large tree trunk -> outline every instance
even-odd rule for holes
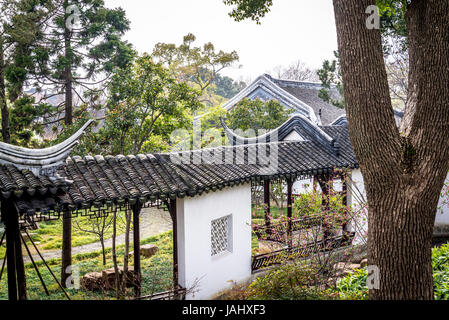
[[[407,11],[410,47],[409,95],[401,131],[396,128],[382,52],[380,31],[366,28],[366,7],[376,4],[374,0],[334,0],[335,13],[350,137],[363,174],[369,207],[369,231],[368,236],[369,264],[378,267],[380,272],[379,289],[370,289],[370,299],[433,299],[433,289],[431,254],[431,239],[439,195],[449,168],[449,28],[449,2],[445,0],[413,0]]]
[[[0,36],[0,104],[2,123],[2,134],[3,142],[10,143],[10,134],[9,117],[9,113],[7,105],[6,89],[5,78],[5,65],[3,47],[3,42]]]
[[[65,51],[65,56],[67,63],[65,67],[64,73],[65,87],[65,125],[71,125],[73,121],[73,84],[71,64],[72,59],[71,38],[71,31],[66,26],[64,31]],[[64,9],[68,7],[69,3],[68,0],[64,0]],[[67,14],[66,17],[67,20]]]

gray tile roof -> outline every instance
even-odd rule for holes
[[[358,163],[351,147],[347,126],[318,126],[304,116],[294,116],[278,128],[271,131],[270,140],[259,137],[251,139],[239,137],[238,142],[234,133],[225,126],[225,132],[236,145],[230,146],[174,153],[120,156],[91,156],[67,158],[56,172],[57,179],[51,180],[44,176],[35,176],[31,170],[22,170],[11,164],[0,165],[0,195],[2,201],[14,201],[21,214],[48,213],[51,209],[56,211],[96,208],[118,204],[133,203],[138,200],[142,202],[179,198],[198,195],[240,184],[260,181],[267,178],[276,179],[293,179],[309,177],[331,171],[335,168],[357,168]],[[302,141],[281,141],[293,131],[301,135]],[[271,139],[273,131],[277,134],[279,140]]]
[[[65,189],[52,185],[50,181],[39,182],[28,172],[18,172],[12,168],[0,167],[0,190],[19,191],[28,190],[46,185],[54,191],[39,194],[23,192],[14,198],[20,213],[32,214],[67,208],[72,210],[118,204],[139,200],[145,201],[198,195],[237,185],[254,181],[260,181],[267,177],[274,178],[297,178],[329,172],[335,168],[353,168],[358,167],[349,139],[347,128],[342,126],[334,127],[324,126],[320,128],[333,138],[338,138],[340,149],[338,155],[315,141],[285,142],[234,146],[200,150],[175,154],[152,154],[132,156],[78,157],[69,158],[59,172],[61,176],[74,182]],[[232,163],[225,164],[199,163],[193,159],[200,159],[211,154],[219,154],[224,161],[226,152],[232,155]],[[254,162],[248,159],[255,159],[254,155],[267,150],[269,155],[278,151],[277,166],[271,167],[258,160]],[[271,168],[270,172],[264,171]]]
[[[286,91],[311,107],[319,119],[320,109],[321,111],[321,121],[322,125],[329,125],[339,117],[345,114],[345,110],[335,106],[322,100],[318,95],[319,92],[322,88],[321,84],[316,83],[292,81],[275,79],[271,78],[277,85]],[[334,88],[330,91],[332,99],[341,99],[341,97],[337,90]]]
[[[24,196],[44,196],[48,194],[55,194],[61,191],[63,192],[68,190],[68,185],[65,179],[50,180],[47,176],[36,176],[29,170],[21,170],[12,165],[8,164],[9,165],[0,165],[0,193],[2,199],[17,198]]]

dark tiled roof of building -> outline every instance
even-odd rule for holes
[[[320,109],[321,111],[321,123],[324,125],[329,125],[339,117],[345,114],[345,110],[335,106],[322,100],[318,95],[319,92],[322,88],[321,84],[315,83],[284,80],[275,79],[271,78],[277,85],[286,91],[311,107],[319,119]],[[337,100],[341,99],[340,95],[334,87],[330,92],[332,98]]]
[[[142,202],[186,197],[220,189],[238,184],[261,180],[268,177],[273,179],[307,177],[331,171],[335,168],[353,168],[358,166],[350,141],[347,126],[317,126],[305,117],[294,116],[278,128],[271,131],[276,133],[280,141],[274,139],[260,140],[262,136],[251,139],[239,137],[238,142],[234,133],[225,126],[226,133],[236,145],[232,146],[166,154],[152,154],[132,156],[89,156],[68,158],[57,171],[57,179],[50,179],[44,176],[37,177],[30,170],[21,170],[10,164],[0,165],[0,194],[3,200],[10,199],[15,202],[20,213],[33,214],[37,211],[43,213],[53,210],[57,211],[96,208],[118,204],[133,203],[138,200]],[[294,131],[301,135],[301,141],[281,141]]]
[[[61,191],[63,192],[68,190],[68,185],[65,179],[59,179],[51,180],[45,176],[35,176],[30,170],[20,170],[12,165],[0,165],[0,191],[3,199],[8,199],[11,197],[19,198],[23,196],[44,196],[47,194],[55,194]]]
[[[244,183],[261,180],[265,177],[280,178],[292,178],[314,175],[330,171],[334,168],[353,168],[358,166],[345,127],[322,127],[323,131],[333,137],[339,137],[340,150],[339,154],[335,154],[314,141],[286,142],[225,147],[173,154],[153,154],[132,156],[78,157],[69,158],[59,172],[61,176],[73,181],[66,193],[57,188],[44,195],[23,194],[16,202],[20,213],[33,214],[37,211],[61,210],[68,207],[72,210],[132,202],[138,200],[143,201],[192,196]],[[55,187],[48,179],[29,176],[28,172],[20,174],[13,168],[0,167],[1,171],[10,169],[19,178],[19,182],[12,182],[11,174],[7,174],[10,180],[0,186],[1,191],[27,190],[34,186],[42,186],[36,181],[45,181],[50,189]],[[260,152],[272,153],[278,152],[277,162],[271,167],[262,163],[253,156]],[[209,156],[219,154],[224,164],[214,164],[218,161],[205,163]],[[233,155],[226,159],[226,155]],[[203,159],[202,163],[197,159]],[[26,179],[21,175],[27,175]]]
[[[287,121],[277,128],[271,130],[264,135],[250,138],[240,136],[235,133],[227,126],[223,120],[221,120],[222,125],[229,140],[230,144],[234,145],[249,144],[274,141],[285,141],[291,133],[296,132],[303,141],[312,141],[333,152],[339,153],[338,135],[334,137],[327,134],[322,128],[322,126],[317,126],[304,116],[296,115],[289,118]]]

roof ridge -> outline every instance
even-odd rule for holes
[[[302,85],[311,85],[318,86],[321,88],[323,88],[323,86],[322,82],[310,81],[295,80],[289,79],[275,78],[269,74],[264,74],[264,75],[274,82],[279,85],[278,81],[279,82],[285,82],[297,84]],[[336,84],[331,84],[331,88],[336,88]]]

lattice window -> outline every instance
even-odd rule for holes
[[[212,257],[223,252],[230,251],[230,236],[231,220],[231,216],[227,216],[222,218],[212,221],[211,228],[211,251]]]

